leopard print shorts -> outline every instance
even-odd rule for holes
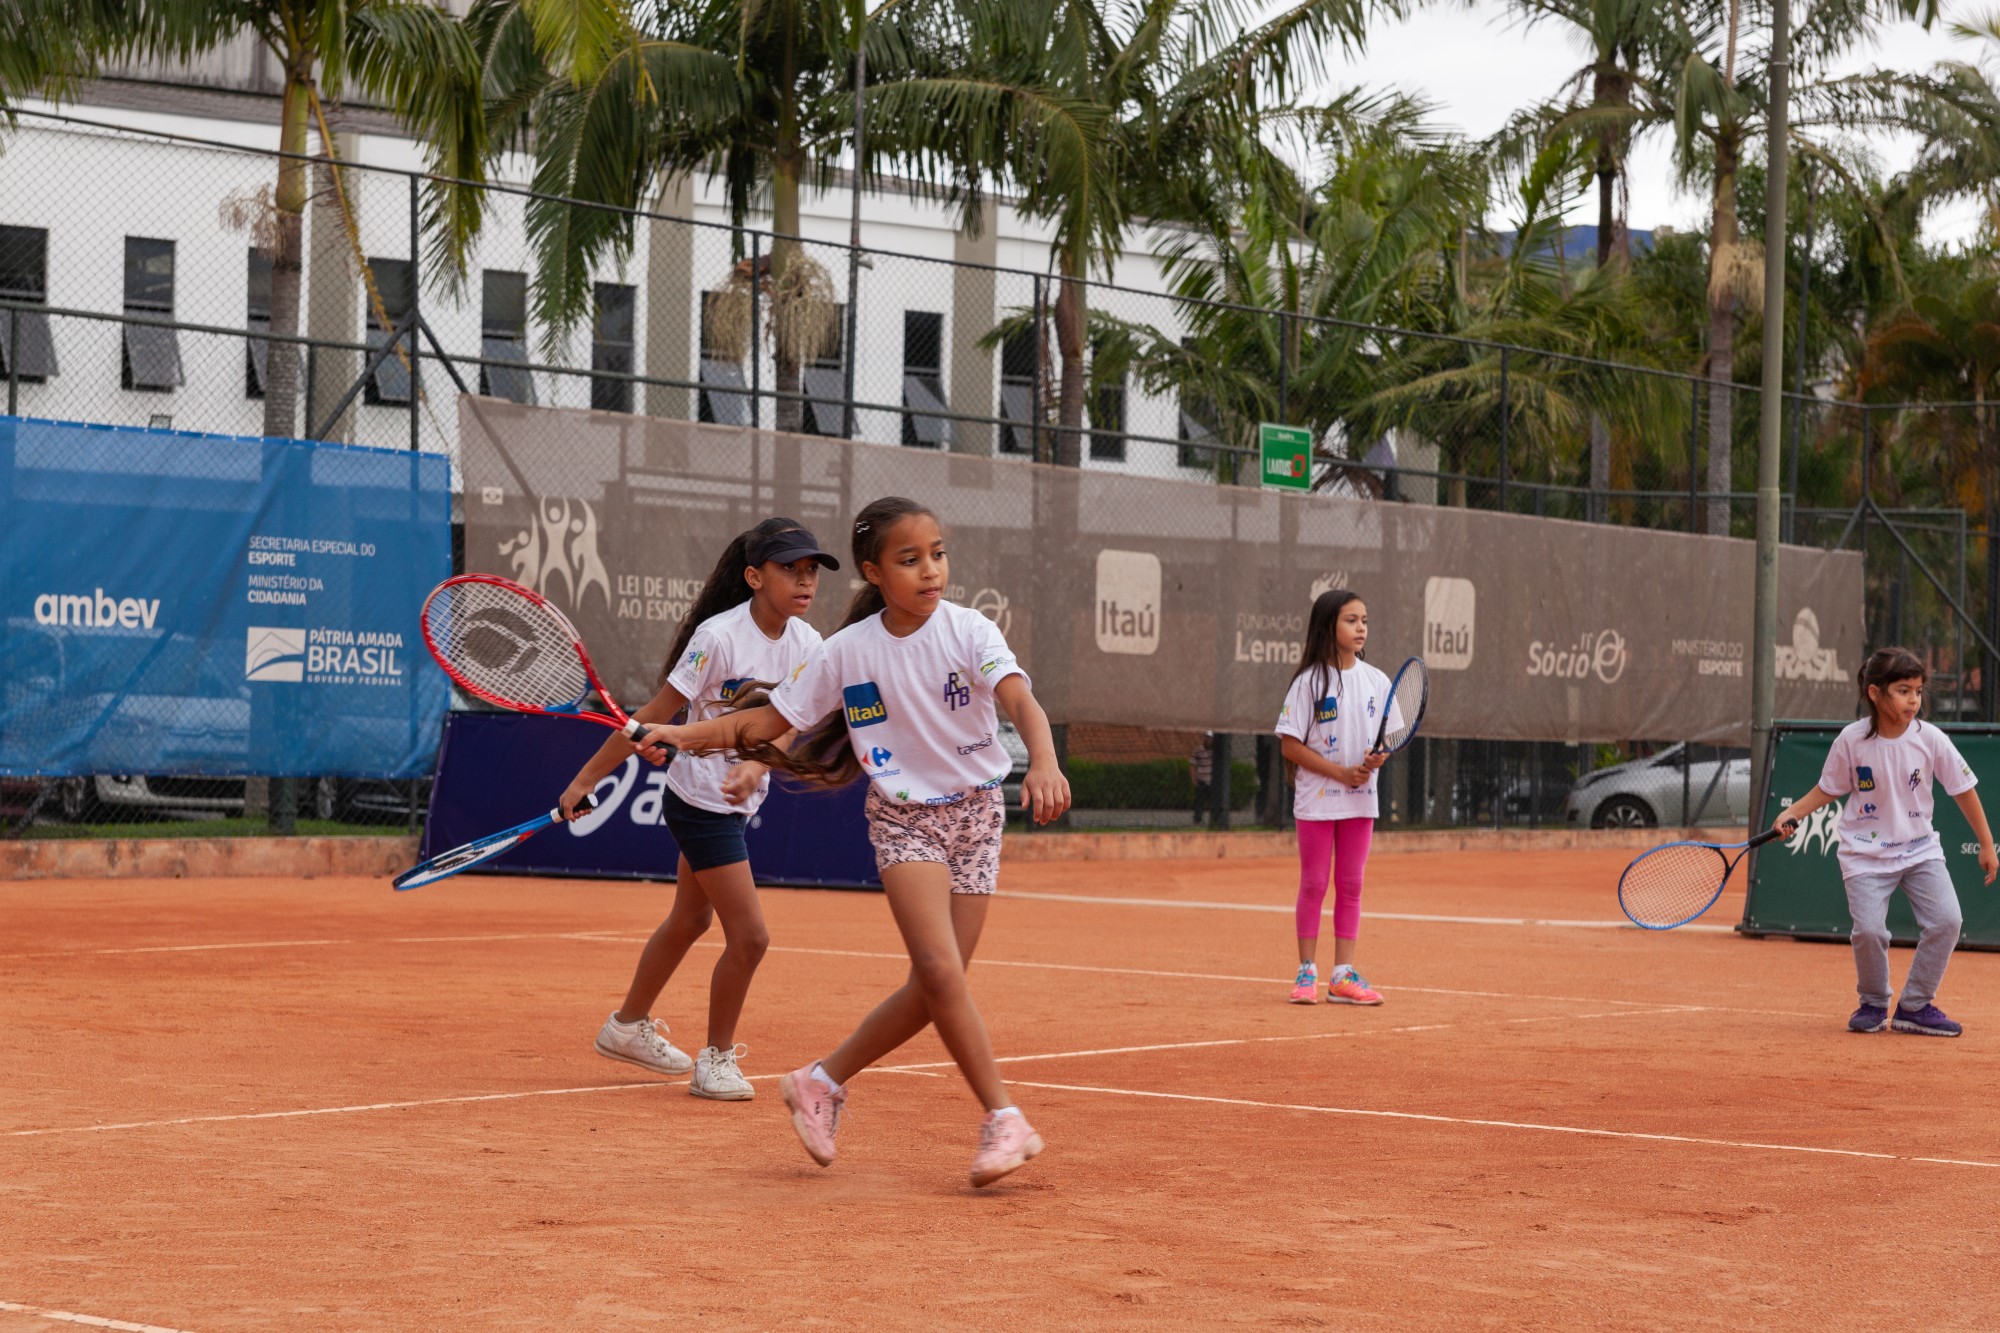
[[[936,862],[948,867],[952,894],[991,894],[995,890],[1005,817],[1005,803],[998,789],[970,791],[962,801],[942,806],[902,803],[888,799],[871,785],[865,803],[869,834],[879,869],[910,862]]]

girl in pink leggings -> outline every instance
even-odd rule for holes
[[[1317,944],[1330,873],[1334,889],[1335,958],[1325,997],[1329,1003],[1380,1005],[1383,997],[1369,986],[1354,966],[1363,878],[1377,807],[1376,775],[1385,757],[1370,751],[1391,686],[1388,676],[1361,660],[1368,633],[1367,608],[1355,592],[1337,589],[1320,595],[1314,604],[1301,657],[1276,726],[1286,761],[1293,771],[1301,870],[1296,912],[1299,965],[1290,1002],[1309,1005],[1318,1002]]]

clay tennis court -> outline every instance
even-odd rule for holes
[[[590,1049],[672,887],[467,877],[405,896],[374,880],[45,881],[0,885],[0,1200],[0,1328],[553,1327],[1418,1327],[1523,1326],[1991,1327],[1995,1305],[1993,1202],[2000,1193],[2000,957],[1960,953],[1940,999],[1968,1028],[1962,1041],[1845,1034],[1853,974],[1846,949],[1689,929],[1662,936],[1619,927],[1611,887],[1630,852],[1379,853],[1371,864],[1362,962],[1389,999],[1381,1009],[1286,1005],[1295,866],[1285,859],[1009,865],[972,977],[1005,1069],[1050,1150],[990,1191],[967,1187],[977,1108],[929,1035],[855,1082],[835,1167],[812,1166],[786,1123],[774,1078],[831,1046],[906,968],[879,895],[771,889],[764,897],[774,939],[742,1024],[757,1101],[711,1104]],[[657,1007],[686,1049],[700,1045],[707,967],[699,950]]]

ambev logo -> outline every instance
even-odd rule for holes
[[[1162,569],[1158,557],[1150,553],[1101,549],[1097,559],[1095,634],[1097,649],[1110,654],[1153,655],[1158,649],[1162,595]]]
[[[1423,654],[1428,667],[1441,670],[1465,670],[1472,664],[1475,647],[1476,589],[1469,579],[1449,577],[1432,577],[1426,580],[1424,599],[1425,606]]]
[[[47,625],[104,628],[151,628],[155,627],[160,599],[112,598],[99,586],[89,595],[42,593],[34,598],[33,611],[36,624]]]
[[[301,682],[304,676],[307,632],[304,628],[291,628],[250,626],[247,630],[245,680],[255,682]]]

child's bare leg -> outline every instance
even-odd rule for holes
[[[987,1032],[970,994],[955,931],[948,869],[937,862],[908,862],[883,869],[884,890],[912,961],[911,979],[950,1054],[976,1095],[988,1111],[1012,1104],[993,1057]]]
[[[711,975],[707,1044],[720,1050],[729,1050],[735,1042],[735,1032],[751,981],[768,947],[768,933],[749,862],[743,861],[696,872],[696,879],[722,925],[726,945]]]
[[[645,1017],[692,945],[705,933],[714,918],[711,905],[691,867],[684,857],[679,860],[676,897],[669,915],[653,934],[644,947],[623,1004],[613,1017],[628,1024]]]
[[[866,1016],[856,1030],[820,1063],[825,1072],[839,1084],[878,1061],[920,1033],[932,1020],[913,967],[908,981]],[[954,894],[949,896],[952,924],[960,958],[968,968],[983,928],[991,894]]]

